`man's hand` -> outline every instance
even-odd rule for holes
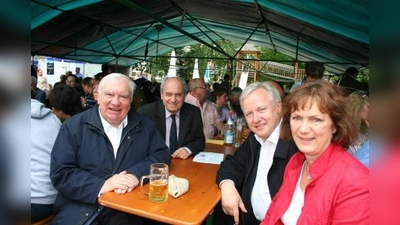
[[[225,214],[230,215],[234,217],[235,224],[238,225],[239,223],[239,213],[240,215],[239,209],[245,213],[247,213],[247,211],[241,198],[233,183],[233,182],[228,181],[221,183],[221,191],[222,199],[221,204],[222,202],[222,208],[225,213]]]
[[[123,171],[118,174],[113,175],[113,176],[106,180],[106,181],[101,189],[100,193],[104,193],[106,192],[113,191],[118,194],[124,194],[127,192],[131,192],[139,183],[139,181],[137,177],[131,174],[129,174],[125,171]]]
[[[185,148],[182,147],[178,149],[170,156],[173,158],[186,159],[190,156],[188,152],[187,152]]]

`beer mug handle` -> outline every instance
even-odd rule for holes
[[[150,176],[148,175],[144,176],[142,176],[140,180],[141,190],[144,194],[148,195],[149,193],[145,191],[143,187],[144,179],[150,179]]]

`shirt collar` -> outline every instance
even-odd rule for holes
[[[110,129],[108,128],[112,127],[112,125],[106,121],[104,117],[102,115],[100,111],[100,108],[98,108],[98,111],[100,116],[101,122],[103,126],[104,130]],[[127,116],[121,121],[123,122],[119,125],[118,129],[119,128],[122,126],[124,129],[127,126],[128,122],[128,117]]]
[[[165,117],[166,119],[170,117],[172,114],[173,113],[170,113],[165,107]],[[180,111],[180,110],[175,114],[178,118],[179,117]]]
[[[280,119],[279,123],[275,128],[271,134],[266,141],[265,141],[256,134],[254,135],[257,141],[262,145],[267,141],[271,142],[272,144],[277,145],[279,140],[280,135],[280,131],[282,119]]]

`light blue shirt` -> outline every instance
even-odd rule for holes
[[[354,156],[362,163],[368,168],[369,168],[369,140],[363,144],[359,150],[354,153]]]

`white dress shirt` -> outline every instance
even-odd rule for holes
[[[268,209],[271,203],[271,199],[270,192],[268,184],[268,173],[272,165],[274,153],[278,142],[279,138],[281,123],[276,127],[267,140],[263,141],[259,136],[255,135],[256,140],[261,144],[260,154],[257,171],[257,175],[255,181],[251,195],[251,202],[253,209],[254,214],[257,219],[261,221],[263,220]]]
[[[126,116],[125,118],[120,125],[116,128],[114,127],[105,120],[101,114],[99,109],[99,111],[101,120],[104,130],[112,145],[113,146],[114,158],[116,158],[117,152],[120,145],[121,138],[122,134],[123,128],[127,126],[128,122],[128,118]]]

